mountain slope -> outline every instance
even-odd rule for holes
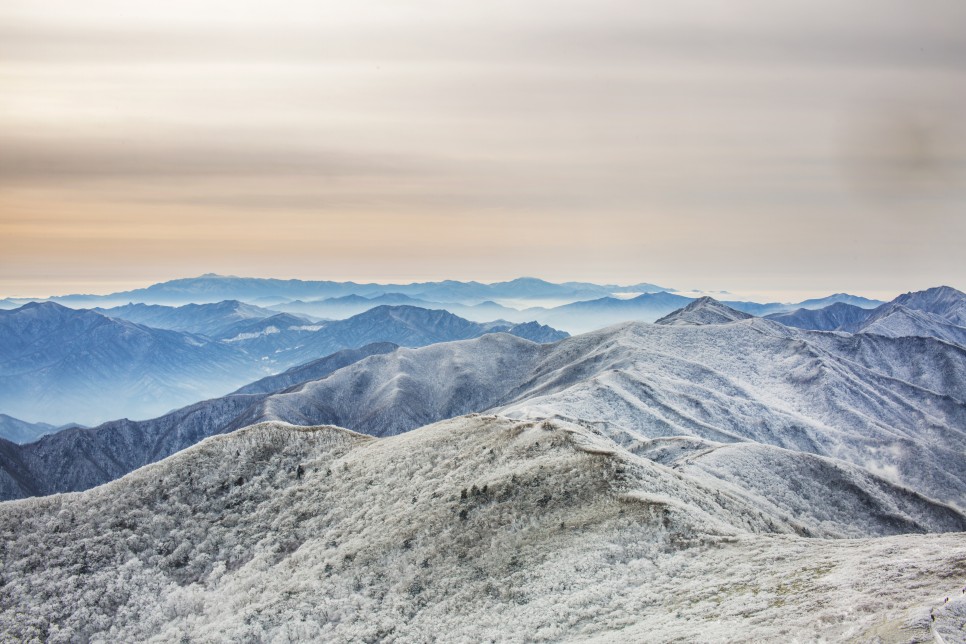
[[[519,417],[561,417],[596,422],[609,431],[630,431],[640,437],[688,435],[726,442],[749,440],[840,459],[886,475],[928,496],[966,506],[966,472],[960,455],[966,446],[966,407],[962,395],[966,374],[966,352],[933,340],[809,334],[755,319],[722,326],[682,327],[628,324],[526,351],[504,336],[491,336],[483,348],[477,343],[457,343],[381,356],[337,372],[325,380],[265,400],[245,422],[275,419],[305,424],[328,422],[379,435],[401,432],[449,415],[491,408]]]
[[[357,349],[345,349],[314,361],[297,366],[275,375],[267,377],[238,389],[235,394],[270,393],[276,392],[302,383],[322,378],[336,370],[354,363],[368,356],[395,351],[400,346],[387,342],[378,342],[366,345]]]
[[[77,421],[89,424],[124,415],[139,417],[151,416],[199,399],[223,394],[265,373],[264,369],[239,350],[197,335],[151,328],[107,317],[93,311],[69,309],[52,303],[26,305],[11,311],[0,311],[0,410],[18,417],[57,423]]]
[[[677,437],[629,442],[626,446],[631,452],[649,458],[701,480],[712,482],[752,505],[792,523],[800,523],[808,536],[847,537],[877,536],[925,531],[963,531],[963,515],[871,474],[867,470],[837,460],[756,443],[737,443],[725,444],[694,438]]]
[[[418,346],[502,331],[545,342],[565,338],[567,334],[535,323],[521,324],[500,321],[477,324],[445,312],[409,307],[381,306],[354,317],[336,322],[313,323],[287,314],[273,314],[267,318],[245,317],[254,308],[230,303],[166,310],[167,321],[203,325],[215,338],[143,326],[87,310],[73,310],[53,303],[31,304],[12,311],[0,311],[0,411],[22,418],[59,422],[73,420],[91,424],[122,416],[149,418],[195,401],[226,393],[256,379],[315,360],[341,350],[358,348],[372,343],[389,342],[404,346]]]
[[[687,305],[687,306],[657,320],[654,324],[667,325],[688,325],[723,324],[751,318],[752,315],[733,309],[710,297],[701,297]]]
[[[503,331],[541,339],[566,337],[565,333],[544,327],[504,322],[477,323],[461,318],[443,310],[432,310],[409,306],[394,306],[382,305],[347,319],[321,323],[317,331],[299,336],[299,340],[277,350],[272,359],[280,364],[297,365],[346,348],[356,348],[375,342],[388,342],[407,347],[418,347],[435,343],[479,337],[484,334]]]
[[[371,356],[324,377],[257,400],[235,414],[227,425],[205,431],[220,432],[265,420],[282,420],[299,424],[335,424],[379,436],[404,432],[442,418],[489,409],[520,418],[559,417],[593,423],[604,433],[641,440],[674,436],[691,436],[722,443],[753,441],[849,462],[928,497],[966,508],[966,471],[961,454],[966,450],[966,350],[932,339],[803,332],[758,318],[723,325],[673,326],[630,323],[543,346],[502,334]],[[70,433],[9,450],[3,465],[21,463],[51,492],[81,479],[68,455],[79,451]],[[111,434],[86,433],[83,450],[108,470],[117,462],[141,464],[119,454]]]
[[[795,536],[796,526],[729,494],[727,490],[637,456],[583,428],[563,423],[522,423],[494,417],[459,418],[390,439],[376,440],[340,429],[261,425],[216,438],[94,491],[0,504],[0,535],[4,544],[4,583],[0,588],[0,638],[12,641],[66,638],[102,641],[427,641],[441,636],[456,641],[534,641],[572,638],[617,640],[832,641],[929,637],[931,628],[952,628],[956,613],[942,603],[966,574],[966,546],[959,534],[848,540],[807,539]]]
[[[872,314],[871,310],[842,302],[829,305],[823,308],[813,309],[800,308],[790,312],[770,314],[765,317],[776,322],[792,327],[809,330],[833,331],[840,329],[856,329]]]
[[[83,490],[111,481],[145,465],[152,463],[193,445],[206,438],[245,425],[241,420],[271,392],[274,385],[283,390],[300,376],[321,379],[338,369],[375,354],[392,351],[396,345],[384,343],[370,345],[358,350],[345,350],[283,373],[250,384],[233,394],[196,403],[153,419],[143,421],[117,420],[92,428],[72,428],[42,437],[39,441],[21,446],[0,438],[0,500],[50,494],[57,492]]]
[[[894,302],[882,306],[874,310],[871,315],[861,322],[855,332],[888,336],[893,337],[913,336],[938,338],[966,348],[966,328],[949,323],[944,317],[921,310],[913,309]]]
[[[949,286],[940,286],[916,292],[910,292],[899,296],[892,301],[895,303],[910,308],[934,314],[957,326],[966,327],[966,294]]]

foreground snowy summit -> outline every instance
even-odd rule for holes
[[[966,575],[966,541],[961,534],[911,535],[873,539],[833,540],[801,537],[794,517],[783,517],[731,493],[726,485],[682,472],[630,452],[591,429],[559,421],[531,422],[476,415],[449,420],[395,437],[377,439],[337,428],[265,423],[212,439],[106,485],[84,492],[0,504],[4,583],[0,588],[0,639],[7,641],[338,641],[556,641],[564,638],[647,641],[923,641],[937,633],[950,643],[961,638],[965,612],[958,594]]]

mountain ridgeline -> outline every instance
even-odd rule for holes
[[[85,339],[88,324],[116,325],[134,335],[171,334],[279,363],[315,356],[219,396],[143,421],[120,420],[59,431],[22,445],[0,439],[0,529],[4,555],[0,601],[0,640],[105,641],[429,641],[444,633],[453,640],[554,641],[564,639],[714,641],[962,641],[966,599],[958,594],[966,574],[966,347],[959,341],[961,292],[941,287],[866,309],[843,297],[766,320],[732,302],[689,298],[654,322],[626,321],[572,337],[536,323],[473,322],[443,310],[384,305],[336,322],[219,304],[226,319],[195,317],[211,336],[137,324],[47,304],[62,321],[54,325],[10,311],[25,342],[6,341],[17,356],[55,349],[45,330],[65,328]],[[665,293],[583,305],[624,311],[680,297]],[[174,325],[189,311],[153,311]]]
[[[629,323],[545,345],[506,334],[488,334],[469,340],[434,344],[414,349],[383,344],[333,356],[243,388],[233,395],[195,405],[152,421],[109,423],[96,429],[61,432],[26,446],[5,445],[2,453],[4,498],[89,488],[185,448],[203,438],[267,420],[305,425],[332,424],[377,436],[396,435],[442,419],[473,412],[497,413],[516,418],[557,418],[592,424],[622,445],[684,435],[718,444],[753,442],[787,450],[788,454],[807,453],[855,466],[924,497],[966,508],[966,475],[959,456],[966,447],[966,349],[933,337],[834,334],[799,330],[743,314],[709,298],[689,305],[660,324]]]

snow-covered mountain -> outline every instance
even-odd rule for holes
[[[957,326],[966,327],[966,294],[949,286],[940,286],[916,292],[912,292],[901,295],[894,299],[894,303],[913,309],[934,314]]]
[[[523,641],[582,639],[634,641],[960,641],[966,621],[966,596],[957,595],[966,572],[966,348],[955,343],[956,298],[947,293],[879,306],[850,333],[803,330],[755,317],[711,298],[691,299],[658,323],[626,322],[571,338],[537,323],[471,322],[441,310],[381,305],[347,320],[320,322],[296,332],[292,316],[235,321],[220,340],[182,334],[245,352],[282,348],[280,361],[337,346],[335,353],[146,422],[116,421],[90,429],[68,429],[22,446],[0,439],[0,499],[83,491],[0,503],[0,640],[161,641],[424,641],[433,639]],[[838,303],[813,315],[816,324],[856,313]]]
[[[871,315],[857,325],[846,325],[843,329],[860,333],[867,333],[892,337],[916,336],[937,338],[966,347],[966,327],[958,326],[948,322],[946,318],[923,310],[913,309],[895,302],[891,302],[872,311]]]
[[[487,336],[476,341],[446,344],[376,356],[293,390],[271,396],[246,412],[245,423],[279,419],[300,424],[331,423],[379,436],[406,431],[441,418],[471,411],[490,410],[520,418],[558,417],[597,423],[605,431],[638,439],[672,436],[694,436],[718,442],[754,441],[843,460],[880,473],[926,495],[966,507],[966,474],[961,455],[966,443],[966,351],[930,338],[888,338],[870,335],[842,336],[798,331],[756,318],[724,325],[670,326],[630,323],[543,346],[528,345],[507,336]]]
[[[695,300],[683,308],[657,320],[654,324],[667,325],[690,325],[723,324],[753,317],[749,314],[729,307],[710,297],[706,296]]]
[[[962,624],[964,600],[959,598],[966,547],[961,535],[906,535],[874,539],[818,539],[825,521],[853,523],[863,534],[879,499],[849,486],[860,479],[810,461],[799,474],[828,476],[832,496],[809,480],[803,492],[816,508],[829,507],[827,518],[795,514],[783,493],[760,503],[750,495],[735,495],[734,477],[708,476],[736,446],[724,446],[679,470],[623,448],[593,429],[559,421],[524,422],[491,416],[457,418],[382,441],[332,427],[304,428],[272,423],[213,438],[95,491],[0,504],[4,583],[0,587],[0,638],[5,640],[164,641],[488,641],[524,642],[587,639],[614,641],[925,641],[936,634],[953,641]],[[913,496],[872,521],[872,535],[894,518],[899,531],[962,529],[962,515]],[[766,463],[773,453],[755,453],[753,463]]]
[[[652,322],[669,315],[695,301],[704,300],[668,292],[647,293],[628,299],[609,297],[571,303],[551,308],[534,307],[523,310],[522,314],[543,323],[574,333],[581,333],[628,321]],[[762,303],[730,300],[718,303],[734,311],[755,316],[767,316],[783,314],[798,309],[817,309],[827,302],[859,303],[863,307],[872,307],[880,302],[840,293],[824,298],[809,300],[796,304],[782,303]]]
[[[536,324],[518,324],[502,321],[483,323],[472,322],[442,310],[432,310],[409,306],[394,306],[382,305],[346,319],[318,323],[310,333],[299,332],[292,340],[286,332],[272,334],[272,342],[277,343],[277,349],[268,357],[278,364],[288,366],[301,364],[346,348],[357,348],[375,342],[388,342],[407,347],[417,347],[435,343],[474,338],[487,333],[505,332],[541,342],[553,341],[568,337],[567,333]]]
[[[327,356],[289,369],[281,373],[267,377],[238,389],[235,394],[243,394],[262,393],[267,394],[283,390],[302,383],[322,378],[336,370],[354,363],[368,356],[395,351],[400,346],[389,342],[376,342],[357,348],[341,350]]]
[[[255,380],[342,350],[358,348],[372,343],[389,342],[403,346],[418,346],[502,331],[545,342],[566,338],[568,334],[535,323],[518,324],[502,321],[474,323],[445,312],[409,307],[382,306],[345,320],[315,323],[290,315],[267,312],[270,317],[248,317],[256,307],[230,302],[196,307],[145,307],[153,314],[163,313],[170,322],[205,327],[213,337],[148,327],[87,310],[73,310],[54,303],[33,303],[12,311],[0,311],[0,411],[25,419],[60,423],[74,420],[91,424],[118,417],[148,418],[199,400],[225,394]]]
[[[822,308],[814,309],[799,308],[795,311],[770,314],[765,317],[785,325],[801,329],[831,331],[846,328],[858,329],[871,313],[871,310],[843,302],[838,302]]]
[[[189,434],[192,440],[262,421],[279,420],[301,424],[334,424],[378,436],[397,434],[441,419],[476,411],[492,411],[518,418],[561,418],[590,424],[622,444],[672,436],[689,436],[719,443],[754,442],[835,459],[856,466],[931,498],[966,508],[966,471],[962,457],[966,444],[966,350],[931,338],[833,334],[801,331],[757,318],[716,325],[656,325],[629,323],[542,346],[505,334],[488,334],[476,339],[373,355],[319,378],[268,396],[232,402],[231,412]],[[155,445],[158,427],[177,426],[167,421],[158,425],[121,425],[122,430],[59,433],[32,445],[8,447],[3,454],[5,471],[31,474],[34,489],[48,491],[77,489],[106,480],[90,474],[117,470],[117,462],[130,469],[155,459],[132,453],[126,436],[136,433],[145,445]],[[84,452],[91,463],[79,463],[69,455]],[[191,444],[182,441],[157,457]],[[22,496],[10,482],[11,495]]]
[[[841,303],[814,310],[800,309],[795,311],[768,315],[767,318],[792,327],[815,330],[840,331],[851,333],[868,333],[893,337],[908,336],[934,337],[965,346],[966,334],[966,295],[946,285],[921,291],[906,293],[873,309],[863,308]]]
[[[90,310],[74,310],[52,303],[34,303],[9,311],[0,311],[0,410],[18,418],[53,423],[80,422],[89,424],[120,416],[149,417],[190,402],[225,393],[266,373],[264,368],[240,350],[202,336],[152,328],[108,317]]]

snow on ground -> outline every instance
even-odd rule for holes
[[[795,526],[708,481],[634,454],[594,429],[566,423],[472,415],[447,421],[380,440],[332,427],[302,428],[271,422],[214,438],[111,483],[85,492],[1,504],[0,639],[7,641],[272,641],[523,642],[569,640],[626,641],[927,641],[933,629],[948,642],[963,641],[961,600],[942,603],[966,582],[966,541],[962,534],[910,535],[872,539],[832,540],[796,536]]]

